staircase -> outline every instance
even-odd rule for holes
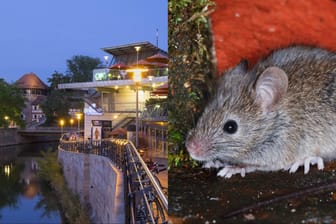
[[[115,129],[120,128],[124,128],[128,126],[131,123],[135,122],[135,117],[130,116],[126,116],[126,117],[120,120],[117,124],[112,127]]]

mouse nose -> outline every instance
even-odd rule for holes
[[[190,155],[193,159],[200,160],[204,160],[205,158],[208,147],[208,146],[204,140],[203,141],[199,139],[191,138],[189,139],[188,139],[186,143],[186,147]]]

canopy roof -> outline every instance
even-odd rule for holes
[[[157,53],[162,52],[160,53],[164,55],[168,53],[166,52],[150,43],[151,42],[140,42],[136,43],[128,44],[124,45],[120,45],[113,47],[108,47],[102,48],[102,50],[114,56],[127,55],[134,54],[135,52],[135,47],[141,47],[141,50],[139,51],[144,52],[149,51]]]

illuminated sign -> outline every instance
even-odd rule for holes
[[[108,78],[109,73],[109,69],[105,68],[103,69],[94,69],[93,72],[93,80],[96,81],[107,80]]]

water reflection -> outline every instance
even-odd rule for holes
[[[0,174],[0,223],[61,223],[61,219],[56,198],[47,185],[40,183],[38,176],[38,166],[37,159],[41,150],[46,150],[51,148],[55,148],[57,144],[49,144],[33,144],[18,146],[4,147],[0,147],[0,165],[1,169]]]

